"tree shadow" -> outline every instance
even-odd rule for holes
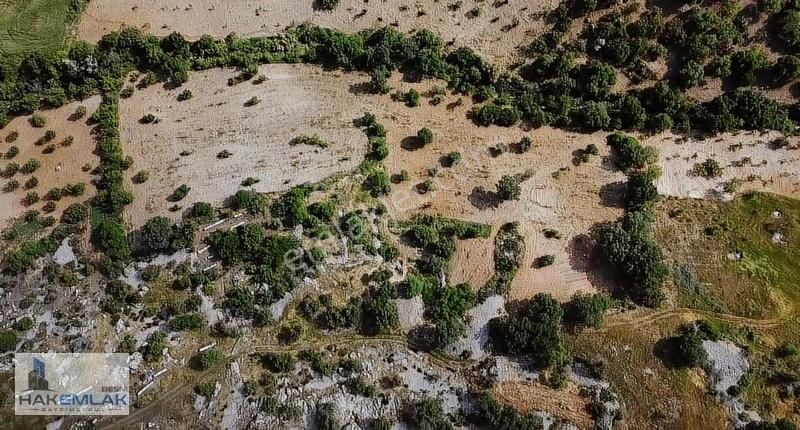
[[[371,83],[368,81],[365,82],[355,83],[349,86],[348,92],[355,95],[367,95],[374,94]]]
[[[615,292],[617,283],[613,273],[604,263],[602,255],[596,243],[597,231],[603,224],[597,224],[592,228],[588,234],[582,234],[572,237],[568,242],[566,248],[568,256],[568,263],[570,267],[577,272],[584,273],[587,277],[588,281],[593,287],[611,294]]]
[[[626,183],[621,181],[605,184],[600,187],[599,194],[601,203],[604,207],[621,208],[625,207],[625,196],[627,188]]]
[[[678,337],[671,337],[667,338],[663,338],[654,343],[652,350],[653,355],[660,360],[665,367],[669,369],[677,369],[685,367],[683,360],[677,352],[679,339]]]
[[[496,192],[487,190],[481,186],[476,186],[472,191],[468,198],[471,204],[476,208],[480,210],[498,208],[502,200]]]
[[[415,136],[407,136],[401,140],[401,148],[408,151],[415,151],[420,149],[424,147],[422,140]]]

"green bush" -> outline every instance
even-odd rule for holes
[[[2,330],[0,333],[0,352],[4,353],[7,352],[13,351],[16,349],[17,339],[17,335],[13,331],[9,330]]]
[[[521,192],[521,188],[518,182],[514,177],[507,175],[503,175],[497,184],[497,192],[499,197],[503,200],[519,200]]]
[[[422,145],[426,145],[430,144],[433,140],[433,134],[431,130],[427,128],[421,128],[417,133],[417,138]]]
[[[563,364],[566,360],[567,354],[561,338],[561,326],[563,311],[560,304],[549,294],[539,293],[516,312],[508,317],[496,318],[491,321],[490,330],[492,344],[498,349],[515,355],[522,354],[529,354],[537,366],[544,367]]]
[[[179,201],[186,197],[191,189],[192,188],[186,185],[187,184],[183,184],[174,190],[171,196],[172,201]]]
[[[578,291],[565,306],[565,320],[572,323],[584,325],[595,328],[601,328],[605,312],[610,308],[612,303],[611,298],[603,293],[587,294]]]
[[[43,128],[46,124],[46,119],[42,116],[39,114],[34,113],[29,119],[29,122],[32,127],[39,128]]]
[[[204,352],[196,354],[192,359],[192,367],[196,370],[202,371],[210,369],[217,366],[223,362],[225,358],[222,352],[215,347]]]
[[[318,10],[333,11],[338,5],[340,0],[314,0],[314,8]]]

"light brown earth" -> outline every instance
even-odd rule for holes
[[[207,34],[221,38],[233,33],[242,36],[258,36],[279,34],[286,27],[309,22],[353,33],[362,29],[395,26],[402,32],[412,32],[425,28],[437,33],[444,42],[453,42],[455,46],[470,46],[491,59],[506,60],[515,56],[518,47],[530,41],[545,28],[540,15],[554,8],[558,1],[528,2],[521,0],[508,0],[504,6],[502,2],[467,0],[459,1],[421,0],[416,2],[401,0],[342,0],[336,10],[331,12],[314,11],[313,0],[279,0],[265,1],[245,0],[221,2],[214,0],[175,1],[171,0],[91,0],[78,25],[78,38],[94,41],[124,25],[136,27],[160,36],[176,31],[191,39]],[[469,19],[466,14],[476,8],[481,11],[479,16]],[[457,3],[462,5],[455,11]]]
[[[590,405],[587,399],[579,395],[575,386],[568,389],[558,390],[552,389],[535,382],[523,381],[497,384],[493,390],[494,396],[499,400],[523,412],[543,411],[558,419],[565,420],[574,424],[580,429],[588,429],[592,428],[593,421],[586,409]]]
[[[651,137],[642,141],[647,145],[652,145],[659,149],[660,154],[659,161],[663,174],[656,182],[660,194],[677,197],[690,198],[707,198],[711,197],[729,199],[731,195],[723,195],[723,183],[737,178],[742,181],[741,190],[753,190],[770,192],[796,198],[800,195],[800,139],[793,137],[788,138],[789,145],[781,149],[773,149],[770,144],[781,135],[777,133],[740,132],[731,134],[725,134],[703,140],[685,139],[668,133]],[[707,159],[716,160],[723,169],[721,177],[708,179],[692,174],[693,167]]]
[[[81,182],[86,184],[86,191],[82,197],[65,197],[57,202],[56,210],[50,214],[58,219],[63,209],[73,202],[86,200],[95,194],[95,187],[91,185],[92,175],[85,167],[92,169],[98,165],[99,159],[94,153],[96,144],[86,121],[100,104],[100,97],[93,97],[84,101],[72,103],[57,109],[36,112],[47,120],[44,128],[33,128],[29,122],[30,116],[15,117],[8,125],[0,130],[0,152],[5,154],[11,146],[17,146],[21,152],[12,159],[0,158],[0,169],[4,169],[7,164],[14,162],[21,166],[30,159],[37,159],[42,166],[32,174],[26,175],[18,172],[13,178],[5,179],[0,179],[1,188],[11,179],[15,179],[21,184],[15,192],[0,192],[0,224],[4,225],[10,220],[20,216],[26,211],[32,209],[40,210],[45,205],[44,196],[50,189],[68,184]],[[35,142],[44,135],[47,130],[56,131],[56,137],[51,143],[56,145],[55,152],[48,154],[41,153],[46,145],[36,146]],[[23,206],[22,201],[28,191],[36,191],[42,199],[37,203],[28,207]],[[80,105],[87,107],[87,115],[81,120],[74,121],[69,118]],[[32,176],[38,177],[39,185],[31,190],[26,190],[24,184]],[[11,144],[4,139],[11,131],[18,131],[19,138]],[[59,144],[69,135],[74,136],[74,143],[67,147]]]
[[[344,79],[334,73],[325,73],[319,67],[292,65],[274,65],[261,68],[268,81],[258,85],[248,82],[228,87],[226,83],[236,72],[220,69],[193,74],[188,83],[177,89],[167,90],[157,85],[138,91],[120,104],[121,136],[125,153],[134,157],[134,164],[128,171],[128,179],[135,193],[135,200],[126,210],[126,218],[134,228],[140,226],[155,214],[179,218],[182,211],[168,211],[175,203],[168,200],[174,189],[184,183],[192,188],[188,196],[177,204],[185,209],[198,200],[220,205],[237,191],[245,178],[252,177],[261,180],[251,188],[261,192],[281,191],[306,182],[315,182],[333,174],[352,170],[361,162],[366,146],[366,136],[351,123],[363,112],[360,100],[350,90],[346,82],[361,79],[356,74]],[[289,141],[296,136],[316,134],[331,144],[326,148],[302,145],[289,146]],[[141,170],[149,171],[150,177],[144,184],[133,185],[129,179]],[[160,119],[158,123],[140,124],[139,120],[148,112]],[[193,92],[193,99],[181,102],[175,99],[185,88]],[[254,95],[262,101],[249,107],[244,104]],[[228,158],[220,159],[216,156],[223,150],[232,152]]]

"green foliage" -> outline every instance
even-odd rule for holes
[[[201,314],[195,313],[185,313],[187,314],[182,314],[175,317],[169,322],[170,329],[177,331],[190,330],[194,330],[202,328],[205,326],[205,322]]]
[[[621,291],[623,295],[630,297],[637,303],[654,307],[659,305],[664,297],[662,287],[667,275],[667,270],[662,251],[650,236],[651,224],[648,214],[641,212],[629,212],[622,220],[614,224],[603,225],[599,231],[599,246],[604,257],[618,272],[623,283]]]
[[[183,184],[174,190],[171,196],[171,200],[174,201],[179,201],[186,197],[191,189],[192,188],[186,185],[187,184]]]
[[[445,415],[442,406],[441,401],[430,397],[425,397],[409,405],[408,412],[405,417],[405,421],[412,429],[427,430],[452,430],[453,426],[449,421]]]
[[[338,5],[340,0],[314,0],[314,8],[318,10],[333,11]]]
[[[334,304],[331,295],[322,295],[317,297],[309,296],[304,297],[299,306],[300,311],[303,316],[313,322],[319,327],[327,330],[355,328],[359,326],[361,322],[362,306],[360,299],[353,299],[344,306],[339,307]]]
[[[544,255],[542,256],[537,258],[535,262],[536,266],[536,267],[541,268],[553,265],[555,262],[555,256],[553,255]]]
[[[293,227],[297,225],[305,225],[310,221],[310,216],[307,206],[307,199],[310,192],[307,188],[302,186],[294,188],[285,194],[279,199],[273,203],[270,209],[272,216],[281,219],[284,224],[289,227]]]
[[[742,85],[752,85],[756,82],[758,73],[766,69],[771,64],[765,51],[759,47],[755,47],[734,53],[731,59],[731,66],[732,76],[736,78],[737,82]]]
[[[450,345],[463,336],[466,330],[466,312],[475,305],[477,297],[468,284],[462,284],[455,286],[448,286],[435,290],[431,299],[426,304],[426,316],[435,324],[435,335],[434,342],[437,347],[444,348]]]
[[[499,197],[504,200],[519,200],[521,192],[521,188],[518,181],[512,176],[508,175],[503,175],[497,184],[497,192]]]
[[[17,338],[17,334],[10,330],[2,330],[0,333],[0,353],[8,352],[16,350]]]
[[[321,430],[340,430],[343,426],[337,417],[336,406],[332,403],[323,403],[317,405],[316,412],[314,417],[315,421],[315,428]],[[331,0],[316,0],[319,1],[333,1]]]
[[[633,169],[641,169],[656,162],[658,155],[655,149],[651,147],[644,147],[634,138],[618,132],[607,135],[607,144],[615,151],[615,162],[621,170],[626,171]]]
[[[261,365],[269,369],[274,372],[285,373],[294,370],[296,363],[296,359],[294,355],[290,353],[266,353],[261,356]]]
[[[492,344],[500,350],[513,354],[529,354],[537,366],[544,367],[564,364],[567,358],[567,354],[561,338],[561,323],[563,312],[560,304],[549,294],[539,293],[512,315],[492,320],[491,329]]]
[[[393,333],[399,326],[399,314],[395,303],[393,299],[395,298],[388,283],[381,286],[366,299],[363,301],[362,312],[362,319],[361,323],[363,332],[376,335]]]
[[[477,414],[481,423],[487,428],[499,430],[537,430],[543,427],[542,418],[533,414],[522,414],[511,406],[502,404],[494,399],[489,392],[483,391],[478,398],[478,410]]]
[[[382,166],[374,166],[368,173],[363,186],[365,190],[369,191],[372,196],[375,197],[388,194],[391,190],[391,184],[388,176],[385,170]]]
[[[223,362],[225,358],[222,352],[215,347],[204,352],[196,354],[192,359],[192,367],[196,370],[202,371],[210,369],[217,366]]]
[[[709,179],[718,177],[722,175],[722,168],[719,163],[715,160],[709,158],[702,162],[694,165],[692,172],[694,175]]]
[[[779,58],[773,67],[773,73],[775,82],[780,85],[783,85],[800,79],[800,56],[794,55],[787,55]]]
[[[521,266],[525,251],[524,238],[519,231],[517,223],[507,223],[500,228],[495,238],[494,256],[494,274],[484,288],[483,294],[505,294],[510,286],[512,280]]]
[[[61,222],[68,224],[77,224],[87,219],[89,214],[89,210],[88,206],[82,203],[74,203],[65,208],[61,216]]]
[[[703,339],[697,331],[691,328],[686,328],[675,340],[676,354],[680,364],[687,367],[703,367],[706,363],[708,358],[705,350],[702,344]]]
[[[329,145],[329,143],[321,138],[317,135],[300,135],[293,138],[288,142],[290,146],[302,145],[315,146],[322,148],[327,148]]]
[[[433,134],[431,130],[427,128],[423,128],[417,131],[417,138],[422,145],[426,145],[430,144],[433,140]]]
[[[98,248],[114,261],[122,261],[126,260],[130,257],[131,251],[127,239],[125,230],[121,222],[114,219],[105,217],[100,220],[96,225],[93,232],[93,241]]]
[[[241,210],[245,210],[252,214],[260,214],[265,210],[267,203],[266,198],[262,195],[255,191],[249,190],[240,190],[233,196],[233,203],[234,209]]]
[[[612,302],[610,297],[603,293],[586,294],[579,291],[573,295],[572,300],[565,305],[565,321],[595,328],[601,328],[605,312],[611,307]]]
[[[699,84],[703,81],[705,73],[703,65],[693,60],[687,61],[679,71],[679,78],[681,85],[685,88],[690,88]]]
[[[156,331],[149,336],[146,343],[142,348],[141,352],[143,357],[146,362],[153,363],[158,362],[161,358],[163,354],[163,351],[166,347],[166,334],[161,331]]]
[[[173,230],[172,223],[167,217],[157,216],[148,220],[142,228],[141,233],[144,246],[152,253],[158,253],[170,250],[173,237]]]

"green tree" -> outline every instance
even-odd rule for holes
[[[141,235],[144,244],[150,252],[157,253],[168,251],[171,249],[171,245],[174,234],[172,223],[168,218],[161,216],[150,218],[142,228]]]
[[[497,192],[499,197],[504,200],[519,200],[521,192],[521,188],[517,180],[513,176],[507,175],[503,175],[497,184]]]
[[[561,337],[561,326],[563,311],[560,304],[550,294],[538,293],[532,299],[511,316],[493,320],[491,328],[492,343],[497,347],[512,354],[530,354],[537,366],[544,367],[563,364],[568,356]]]

